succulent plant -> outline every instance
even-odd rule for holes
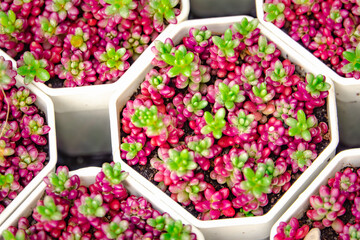
[[[279,3],[264,3],[264,11],[267,13],[264,15],[264,19],[269,22],[273,22],[277,27],[282,28],[285,23],[285,17],[283,13],[283,12],[285,8],[285,4],[280,1],[277,2]]]
[[[205,97],[202,96],[200,92],[196,92],[195,94],[187,94],[184,98],[183,100],[185,108],[184,110],[188,111],[187,112],[195,114],[197,116],[202,116],[204,112],[203,113],[203,109],[208,105],[208,102]]]
[[[12,114],[15,117],[20,116],[22,112],[28,115],[32,115],[38,111],[34,104],[36,100],[36,95],[30,92],[30,90],[22,86],[17,89],[12,89],[10,93],[11,102],[11,106]]]
[[[112,184],[114,185],[119,184],[128,176],[128,173],[124,171],[122,171],[120,163],[115,163],[111,164],[107,163],[104,163],[102,167],[102,169],[105,175],[107,180]]]
[[[232,26],[233,29],[242,36],[242,41],[243,41],[248,45],[250,44],[251,46],[250,42],[252,43],[251,39],[255,30],[258,29],[259,20],[255,18],[250,21],[246,18],[244,18],[239,22],[241,23],[234,23]]]
[[[294,136],[302,138],[306,141],[310,141],[311,139],[311,135],[309,129],[317,125],[317,120],[314,115],[307,118],[303,110],[299,110],[297,113],[297,120],[293,118],[288,118],[284,121],[289,127],[289,134],[290,136]]]
[[[153,18],[154,22],[153,24],[156,31],[161,32],[164,28],[164,20],[172,24],[176,24],[177,23],[176,16],[180,14],[179,9],[176,8],[179,2],[179,0],[150,0],[148,4],[144,8],[144,15]]]
[[[129,222],[126,220],[121,219],[117,214],[111,221],[110,223],[103,223],[101,227],[102,227],[102,229],[105,233],[107,238],[110,239],[117,239],[123,237],[125,237],[125,233],[126,231],[129,227]]]
[[[5,90],[9,89],[11,86],[15,85],[16,81],[15,79],[16,73],[16,71],[12,69],[12,65],[11,61],[3,59],[5,58],[1,56],[0,59],[0,86]]]
[[[204,26],[205,27],[199,28],[201,29],[191,28],[189,31],[189,35],[188,37],[184,37],[183,42],[187,49],[192,50],[193,50],[198,53],[202,53],[205,51],[205,47],[208,46],[210,38],[211,38],[212,34],[213,33],[209,30]]]
[[[155,56],[151,63],[155,66],[164,67],[168,66],[166,62],[164,60],[162,56],[164,54],[170,54],[174,52],[175,50],[174,44],[172,40],[170,38],[166,38],[164,42],[157,40],[154,41],[154,45],[151,50],[155,55]]]
[[[255,55],[260,59],[258,60],[266,58],[269,55],[274,53],[275,51],[275,45],[272,43],[268,43],[267,38],[264,36],[260,36],[258,41],[258,45],[254,45],[254,46],[249,48],[250,53],[254,54]]]
[[[331,227],[337,232],[342,232],[344,224],[338,217],[344,214],[346,210],[343,206],[344,201],[347,200],[345,196],[340,194],[340,190],[337,188],[330,188],[324,185],[321,185],[319,191],[319,195],[315,195],[310,197],[310,205],[314,208],[306,212],[307,216],[311,219],[315,221],[313,226],[326,227]]]
[[[130,13],[130,11],[135,9],[138,5],[139,4],[135,1],[131,0],[104,0],[104,2],[106,2],[108,4],[106,8],[105,13],[110,16],[120,16],[120,17],[125,19],[129,17]]]
[[[140,108],[136,109],[135,114],[132,116],[131,121],[136,127],[146,128],[146,132],[147,136],[155,136],[161,134],[166,131],[166,127],[170,124],[168,118],[160,113],[158,113],[158,108],[154,105],[149,108],[142,106]]]
[[[45,136],[50,130],[49,126],[45,125],[45,121],[43,117],[42,117],[38,114],[36,114],[32,116],[26,116],[22,119],[21,128],[21,133],[22,137],[26,138],[30,138],[33,142],[39,145],[45,145],[47,144],[47,140]]]
[[[168,169],[175,172],[180,177],[186,174],[190,171],[194,170],[197,166],[196,162],[194,160],[194,153],[185,149],[180,152],[174,149],[169,149],[169,158],[165,163]]]
[[[180,74],[186,77],[190,77],[193,71],[197,70],[198,68],[197,64],[194,62],[195,58],[194,54],[191,52],[187,52],[187,51],[186,47],[182,45],[183,46],[179,46],[177,50],[175,50],[174,55],[167,53],[163,53],[161,56],[165,62],[171,66],[172,66],[168,72],[169,77],[174,77],[180,75]]]
[[[35,34],[35,39],[39,42],[46,41],[46,40],[51,44],[55,46],[57,46],[61,45],[62,41],[60,36],[63,34],[67,33],[69,27],[67,23],[60,23],[59,15],[55,13],[51,13],[53,14],[39,16],[39,17],[36,21],[37,26]]]
[[[47,184],[46,191],[48,195],[54,194],[65,198],[66,197],[70,199],[74,199],[77,195],[78,194],[77,190],[80,185],[80,180],[78,176],[76,175],[70,177],[69,174],[69,169],[65,166],[59,166],[56,171],[56,173],[51,173],[47,176],[44,178],[44,182]]]
[[[195,206],[196,210],[202,213],[201,218],[203,220],[217,219],[222,215],[228,216],[230,217],[234,215],[235,211],[232,206],[231,202],[227,199],[229,195],[229,191],[227,188],[223,188],[218,191],[216,191],[212,188],[207,188],[204,193],[206,200],[198,203]]]
[[[320,93],[323,92],[324,92],[330,89],[330,84],[326,82],[325,81],[325,77],[322,75],[317,75],[316,78],[313,74],[309,73],[306,76],[306,83],[307,81],[306,89],[311,95],[313,97],[320,97]]]
[[[200,173],[199,173],[190,180],[191,181],[185,182],[179,182],[175,184],[173,184],[169,186],[169,190],[172,194],[171,193],[171,197],[184,205],[189,205],[191,202],[196,203],[204,199],[202,193],[207,189],[208,185],[208,183],[204,181],[204,175]]]
[[[15,149],[4,141],[5,140],[0,140],[0,166],[1,166],[5,165],[6,159],[6,157],[13,155],[15,153]]]
[[[30,171],[39,172],[43,169],[44,163],[46,159],[47,154],[44,152],[39,152],[37,148],[33,145],[29,145],[25,148],[24,146],[19,146],[16,148],[16,152],[17,156],[13,159],[12,160],[13,163],[17,162],[17,160],[19,160],[18,165],[20,169],[26,169]]]
[[[270,191],[270,186],[272,178],[271,176],[265,176],[266,172],[266,169],[265,165],[260,163],[258,166],[257,170],[255,171],[250,168],[244,168],[243,171],[245,180],[240,183],[241,188],[246,191],[251,192],[256,198],[260,198],[262,194],[267,193]]]
[[[358,181],[358,176],[356,173],[352,168],[347,168],[343,170],[345,171],[335,173],[335,177],[329,179],[328,182],[329,186],[333,188],[339,188],[342,195],[345,195],[349,200],[353,200],[355,198],[355,194],[358,189],[360,189],[360,186],[357,181]]]
[[[226,83],[222,82],[218,83],[218,88],[219,92],[216,97],[216,102],[217,102],[222,105],[230,111],[234,110],[235,108],[235,104],[238,103],[242,102],[246,99],[245,98],[240,90],[240,86],[231,82],[230,82],[228,86]]]
[[[213,137],[217,139],[221,138],[223,129],[224,129],[226,122],[224,119],[225,117],[225,113],[226,113],[224,108],[220,108],[216,113],[214,117],[210,114],[212,113],[206,112],[204,114],[204,118],[206,122],[207,125],[205,126],[201,129],[201,133],[206,135],[207,134],[212,133]]]
[[[6,13],[0,10],[0,22],[1,20],[0,29],[0,34],[5,34],[11,36],[16,31],[21,31],[24,26],[24,20],[15,18],[17,17],[13,10],[10,10]]]
[[[277,233],[274,238],[274,240],[294,239],[301,239],[305,237],[309,231],[309,226],[304,224],[301,228],[297,219],[293,217],[293,218],[290,219],[289,223],[283,222],[281,222],[277,228]]]
[[[232,57],[235,55],[235,51],[234,50],[239,44],[240,43],[238,39],[233,39],[232,33],[231,29],[227,29],[224,34],[224,37],[222,38],[218,36],[214,36],[213,35],[212,40],[216,46],[217,46],[218,50],[217,52],[220,57]]]
[[[99,77],[102,82],[109,80],[113,80],[122,76],[122,75],[130,66],[129,62],[127,61],[131,54],[124,48],[120,48],[116,49],[116,47],[111,43],[106,44],[106,51],[102,51],[100,50],[95,52],[94,55],[95,57],[100,63],[96,70],[100,75]]]
[[[14,199],[17,195],[17,191],[19,190],[20,186],[20,185],[14,178],[13,172],[12,174],[10,170],[10,172],[4,174],[0,174],[0,199],[2,200],[7,197],[10,197],[10,199]]]
[[[68,16],[71,20],[75,20],[77,16],[79,13],[79,11],[76,6],[81,2],[77,0],[54,0],[52,1],[45,1],[45,9],[50,12],[54,12],[57,13],[61,21],[65,20]]]
[[[23,55],[23,63],[19,62],[18,61],[18,66],[17,73],[20,75],[25,76],[24,81],[27,85],[28,84],[34,80],[37,81],[42,81],[44,82],[49,80],[50,76],[49,72],[45,69],[48,65],[46,60],[45,59],[41,59],[37,60],[31,52],[25,52]]]
[[[345,51],[343,52],[343,56],[349,63],[342,67],[342,71],[345,73],[347,73],[355,71],[360,71],[360,65],[359,61],[360,55],[360,44],[358,44],[355,51]]]
[[[339,238],[339,239],[343,240],[348,239],[359,239],[360,237],[360,224],[358,223],[353,224],[349,223],[345,225],[342,233],[340,233]]]

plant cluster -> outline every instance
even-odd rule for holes
[[[0,56],[0,214],[12,201],[30,182],[43,168],[48,160],[47,153],[47,134],[51,129],[46,123],[42,113],[35,104],[36,96],[23,86],[19,88],[15,86],[17,73],[13,70],[11,61],[5,59]]]
[[[341,76],[358,79],[360,78],[360,47],[359,43],[360,37],[360,5],[359,1],[338,0],[329,1],[323,0],[265,0],[264,7],[264,20],[273,23],[278,27],[284,29],[290,37],[297,41],[307,48],[311,53],[333,69],[337,73]]]
[[[69,169],[65,166],[58,167],[56,173],[52,173],[45,177],[46,189],[44,196],[39,200],[31,215],[34,221],[29,221],[30,218],[22,217],[18,220],[18,226],[9,228],[3,232],[4,240],[23,239],[54,239],[67,240],[80,239],[84,240],[97,239],[107,240],[114,239],[154,239],[169,240],[173,239],[190,240],[196,240],[196,235],[191,230],[191,225],[183,225],[181,221],[173,219],[168,213],[161,213],[152,207],[150,203],[145,198],[129,194],[122,181],[128,176],[127,172],[122,171],[120,163],[103,163],[102,170],[95,176],[95,182],[87,187],[81,184],[79,176],[75,175],[69,176]]]
[[[315,115],[315,109],[324,106],[330,86],[322,75],[316,76],[310,73],[303,77],[295,71],[295,66],[288,60],[283,58],[279,49],[260,32],[257,19],[250,21],[246,17],[239,23],[234,23],[219,37],[205,27],[199,29],[191,28],[180,44],[176,45],[168,38],[164,42],[156,41],[152,50],[155,56],[152,62],[154,66],[140,86],[140,92],[134,94],[121,112],[121,158],[140,172],[147,166],[156,171],[152,178],[163,191],[167,191],[176,202],[195,208],[197,217],[204,220],[231,217],[251,216],[264,214],[264,207],[269,204],[268,194],[284,193],[291,185],[291,176],[305,171],[316,158],[319,152],[316,147],[328,133],[327,123],[319,121]]]
[[[179,0],[33,0],[1,1],[0,12],[0,48],[4,49],[9,55],[18,59],[18,73],[25,77],[25,84],[34,81],[45,82],[54,77],[60,79],[64,87],[72,87],[115,82],[121,77],[131,64],[164,29],[167,24],[173,24],[177,22],[176,18],[180,13]]]
[[[328,228],[332,230],[340,240],[353,240],[360,239],[360,227],[359,223],[360,219],[360,197],[359,193],[360,187],[360,170],[349,167],[346,167],[340,171],[336,172],[334,177],[329,179],[326,185],[321,185],[317,194],[311,196],[309,200],[310,206],[305,215],[301,220],[301,221],[294,217],[288,222],[281,222],[277,228],[277,233],[274,239],[277,240],[282,240],[303,239],[311,228],[318,228],[322,230]],[[304,223],[300,228],[300,222]]]

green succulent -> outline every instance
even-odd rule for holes
[[[17,69],[17,73],[20,75],[25,77],[24,80],[25,84],[29,84],[30,83],[36,78],[44,82],[49,80],[50,76],[49,72],[45,69],[47,67],[47,63],[45,59],[36,60],[32,53],[30,52],[25,52],[23,56],[24,64],[25,65],[21,66]]]
[[[223,129],[224,129],[226,124],[225,117],[226,112],[224,108],[220,108],[216,113],[214,117],[212,116],[210,112],[205,112],[204,114],[204,118],[207,124],[201,129],[201,133],[203,134],[207,134],[212,133],[214,137],[214,138],[219,139],[221,138]]]

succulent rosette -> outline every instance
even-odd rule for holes
[[[319,119],[318,109],[325,109],[325,101],[330,86],[322,75],[318,75],[299,73],[295,65],[288,59],[281,57],[281,52],[274,43],[261,34],[256,21],[243,20],[239,23],[234,23],[222,34],[217,35],[207,30],[205,26],[199,29],[191,28],[177,45],[169,38],[163,42],[157,41],[152,49],[154,56],[152,63],[153,67],[140,85],[139,92],[134,93],[121,112],[121,158],[142,175],[142,168],[147,167],[153,171],[147,178],[153,180],[158,187],[191,212],[196,217],[202,220],[264,215],[268,210],[270,194],[280,196],[290,188],[293,173],[298,176],[307,169],[321,152],[316,146],[320,142],[329,140],[327,122]],[[200,72],[207,81],[193,81]],[[144,151],[151,161],[142,160]],[[302,229],[294,225],[294,229],[302,234]],[[207,69],[204,74],[200,71],[203,66]]]
[[[185,225],[179,220],[175,220],[167,212],[161,213],[155,209],[149,201],[143,197],[129,194],[123,182],[129,174],[121,170],[120,163],[104,163],[100,172],[95,176],[94,183],[87,186],[81,184],[79,175],[70,175],[67,166],[59,166],[56,171],[45,178],[46,190],[43,196],[37,202],[30,217],[21,217],[18,221],[17,227],[12,226],[3,232],[4,239],[53,239],[58,238],[62,240],[77,239],[87,240],[94,239],[183,239],[196,240],[197,236],[192,231],[191,225]],[[198,176],[199,183],[194,181],[187,191],[192,199],[201,200],[199,192],[204,191],[205,183],[202,176]],[[0,183],[6,182],[6,187],[10,185],[13,178],[0,175]],[[120,196],[116,194],[118,186],[122,187],[124,194]],[[5,185],[0,190],[0,194],[5,192]],[[108,198],[110,194],[114,198]],[[195,191],[198,185],[199,190]]]

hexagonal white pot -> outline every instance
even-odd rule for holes
[[[197,219],[180,205],[174,201],[166,194],[129,166],[120,157],[120,112],[128,100],[136,90],[152,67],[151,62],[154,56],[151,51],[146,53],[147,61],[139,71],[137,76],[133,76],[132,81],[128,81],[112,96],[110,101],[109,112],[111,124],[111,136],[113,156],[115,162],[121,162],[124,170],[129,172],[148,189],[160,196],[164,201],[192,224],[199,228],[204,234],[207,239],[262,239],[269,237],[271,226],[291,204],[296,198],[324,167],[330,158],[335,154],[335,150],[338,143],[338,131],[334,87],[329,79],[326,80],[332,85],[327,101],[327,110],[331,135],[331,140],[329,144],[308,169],[295,181],[291,187],[278,201],[267,214],[261,216],[241,218],[223,219],[204,221]],[[178,25],[171,31],[165,31],[159,40],[163,41],[167,38],[171,38],[176,45],[181,41],[183,36],[187,35],[190,28],[193,27],[199,28],[206,25],[210,31],[221,33],[225,31],[232,23],[241,21],[245,16],[237,16],[233,17],[213,18],[197,20],[189,20]],[[316,68],[295,52],[260,24],[261,33],[274,42],[286,57],[295,64],[299,65],[303,70],[317,75],[321,73],[321,69]],[[253,17],[247,17],[250,21]]]
[[[107,153],[111,153],[110,131],[108,111],[108,104],[110,95],[123,84],[123,80],[129,78],[135,74],[138,68],[142,66],[142,59],[141,55],[130,67],[117,82],[110,84],[85,86],[70,88],[52,88],[42,83],[34,82],[34,85],[50,97],[54,103],[55,108],[56,122],[58,131],[57,138],[60,151],[68,155],[85,155]],[[189,14],[189,0],[181,0],[181,12],[177,19],[179,23],[187,19]],[[169,25],[165,28],[172,28],[174,25]]]
[[[55,169],[57,161],[57,149],[56,136],[55,123],[54,106],[52,100],[46,95],[32,84],[26,86],[23,82],[23,78],[17,75],[16,79],[17,81],[16,86],[18,87],[23,86],[27,87],[30,91],[36,95],[37,97],[35,104],[40,110],[44,112],[46,119],[47,124],[51,129],[48,135],[49,154],[48,152],[49,162],[44,167],[18,195],[4,210],[0,215],[0,225],[18,208],[21,203],[25,201],[26,197],[37,187],[45,176]],[[5,53],[4,57],[7,61],[9,58]]]
[[[177,220],[181,220],[185,224],[190,224],[165,204],[153,194],[136,181],[130,174],[124,181],[123,183],[129,193],[138,197],[142,196],[148,200],[152,205],[153,208],[161,212],[161,213],[166,212],[170,214],[170,216]],[[20,217],[25,217],[30,216],[37,202],[43,195],[45,191],[46,185],[43,181],[31,194],[21,206],[9,217],[5,223],[0,226],[0,234],[10,226],[16,226]],[[69,172],[71,176],[77,174],[80,178],[81,184],[87,186],[94,183],[96,175],[100,172],[101,168],[97,167],[88,167]],[[204,240],[204,236],[196,227],[192,226],[192,232],[196,234],[198,240]]]
[[[338,111],[339,123],[340,143],[341,143],[349,147],[360,147],[360,127],[358,123],[360,122],[360,80],[356,80],[355,78],[348,78],[342,77],[316,57],[312,53],[290,37],[290,36],[273,24],[264,20],[264,11],[263,6],[264,0],[256,0],[256,8],[257,16],[261,24],[271,32],[280,38],[291,48],[313,64],[317,68],[323,72],[323,74],[331,78],[334,83],[335,87],[337,107]]]
[[[360,167],[360,148],[343,151],[337,154],[331,161],[306,189],[286,211],[278,220],[271,229],[271,235],[270,239],[273,239],[277,232],[276,231],[278,226],[280,222],[288,222],[292,217],[301,218],[305,213],[308,209],[310,205],[309,200],[311,195],[317,195],[321,185],[327,184],[328,179],[334,177],[336,172],[346,167],[350,166],[355,168]]]

